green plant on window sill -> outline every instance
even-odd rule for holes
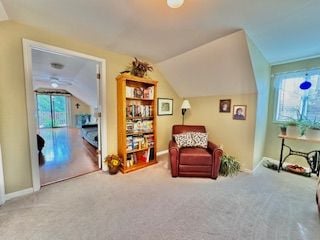
[[[305,135],[305,133],[307,130],[308,129],[320,130],[320,122],[315,119],[312,121],[302,114],[301,114],[299,110],[296,110],[297,114],[297,118],[295,119],[291,117],[287,117],[288,121],[286,121],[280,124],[280,128],[286,128],[289,126],[294,126],[298,127],[299,131],[301,136]]]
[[[221,159],[221,163],[219,172],[221,176],[233,176],[237,174],[240,170],[240,164],[239,162],[235,160],[235,157],[225,154],[224,153]]]

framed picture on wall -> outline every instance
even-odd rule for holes
[[[231,99],[221,99],[219,105],[219,112],[226,113],[230,113],[231,111]]]
[[[236,120],[246,120],[247,108],[247,106],[245,105],[234,105],[233,108],[233,119]]]
[[[173,114],[173,99],[165,98],[159,98],[157,99],[158,111],[158,116],[171,115]]]

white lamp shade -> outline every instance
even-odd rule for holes
[[[182,104],[181,109],[190,109],[191,107],[191,106],[188,100],[184,100]]]
[[[185,0],[167,0],[167,3],[169,7],[174,8],[178,8],[183,5],[184,1]]]

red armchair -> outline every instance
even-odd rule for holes
[[[221,159],[223,152],[217,145],[209,141],[207,148],[193,147],[185,147],[179,148],[176,142],[175,143],[174,135],[189,132],[197,132],[206,133],[206,130],[204,126],[197,125],[174,125],[172,128],[172,139],[169,143],[169,153],[171,165],[171,171],[172,177],[182,176],[191,177],[209,177],[215,179],[218,177]]]
[[[316,200],[318,208],[319,213],[320,215],[320,178],[319,181],[317,185],[316,192]]]

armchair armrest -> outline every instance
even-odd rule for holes
[[[212,173],[212,178],[215,179],[218,177],[220,167],[221,163],[221,158],[223,154],[223,150],[218,147],[217,145],[209,141],[208,142],[208,149],[209,151],[212,155],[213,160]]]
[[[178,176],[178,172],[179,166],[178,168],[179,162],[179,149],[176,142],[172,140],[169,143],[169,154],[171,166],[171,171],[172,177],[176,177]]]
[[[208,141],[208,147],[207,147],[210,152],[211,153],[213,153],[217,148],[218,150],[218,146],[212,142],[210,141]]]

